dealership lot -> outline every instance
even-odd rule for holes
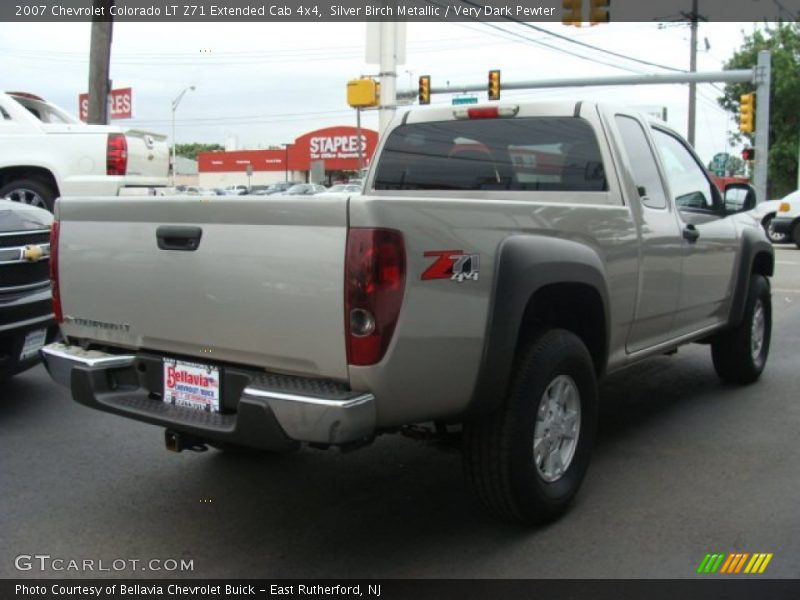
[[[562,520],[541,529],[525,530],[492,522],[470,497],[462,480],[459,452],[395,436],[381,436],[374,445],[351,454],[307,449],[284,457],[216,452],[171,454],[164,449],[161,429],[87,409],[71,401],[67,391],[52,382],[41,366],[0,386],[0,481],[4,508],[0,516],[0,577],[80,576],[167,577],[650,577],[691,578],[707,552],[767,552],[775,554],[764,576],[797,577],[800,573],[800,516],[797,511],[800,468],[797,352],[800,338],[800,250],[785,245],[777,250],[773,294],[773,340],[768,366],[760,382],[744,389],[721,383],[714,373],[707,346],[689,346],[670,357],[660,357],[608,378],[602,385],[601,432],[590,471],[572,510]],[[18,560],[20,556],[49,555],[48,561]],[[170,568],[190,561],[191,572]],[[82,568],[68,569],[70,559]]]

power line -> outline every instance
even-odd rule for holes
[[[562,35],[517,19],[512,17],[504,17],[505,19],[556,38],[564,40],[570,43],[585,47],[592,50],[645,65],[677,72],[685,72],[684,70],[659,64],[625,55]],[[480,6],[469,0],[460,0],[462,3],[481,8]]]
[[[486,22],[481,22],[482,25],[498,30],[507,34],[515,36],[534,44],[587,61],[607,66],[632,73],[642,73],[638,71],[599,59],[585,56],[560,47],[554,46],[538,40],[533,39],[518,33],[504,29],[492,23]]]
[[[570,55],[577,58],[598,64],[602,64],[606,66],[633,73],[642,73],[638,71],[632,69],[573,52],[564,48],[552,45],[537,39],[531,38],[522,34],[504,29],[492,23],[486,22],[480,22],[480,24],[499,31],[505,34],[519,38],[527,42],[558,52]],[[424,0],[430,4],[441,7],[444,6],[433,0]]]

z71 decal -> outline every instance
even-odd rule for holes
[[[443,251],[429,251],[424,253],[424,257],[437,257],[435,261],[421,274],[421,280],[442,279],[449,279],[453,281],[463,282],[465,280],[478,281],[479,275],[479,254],[466,254],[460,250],[447,250]]]

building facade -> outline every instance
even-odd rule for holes
[[[206,152],[198,154],[198,184],[203,187],[224,187],[235,184],[262,185],[284,181],[319,182],[326,184],[356,176],[361,167],[368,166],[377,146],[378,132],[363,127],[359,132],[357,128],[349,126],[336,126],[305,133],[283,148],[263,150],[245,150],[226,152]]]

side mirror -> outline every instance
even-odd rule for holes
[[[731,214],[748,211],[756,207],[756,194],[755,190],[751,185],[744,183],[730,183],[725,187],[724,196],[724,204],[726,213]]]

